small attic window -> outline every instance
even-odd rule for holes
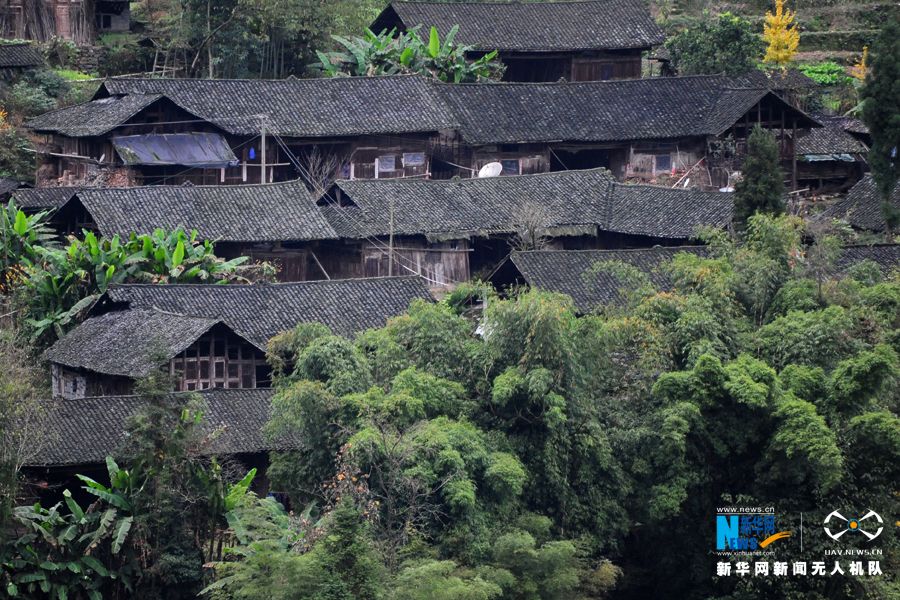
[[[503,175],[518,175],[520,172],[520,160],[503,160],[499,162],[501,162]]]
[[[669,171],[671,168],[671,155],[656,155],[656,171]]]

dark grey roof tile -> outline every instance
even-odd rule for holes
[[[156,364],[152,359],[154,353],[158,352],[171,359],[218,323],[218,319],[178,315],[148,308],[141,310],[116,311],[90,318],[71,331],[43,354],[44,360],[72,368],[85,368],[98,373],[136,378],[145,377]]]
[[[580,312],[587,313],[602,305],[614,304],[621,301],[619,291],[624,285],[611,275],[601,274],[591,279],[584,277],[595,264],[608,261],[619,261],[628,264],[649,275],[652,282],[661,289],[671,289],[670,280],[660,267],[670,263],[676,254],[686,252],[707,257],[709,250],[703,246],[685,246],[681,247],[658,247],[636,250],[539,251],[512,253],[511,259],[529,285],[546,290],[570,295]]]
[[[684,252],[703,257],[709,256],[709,249],[704,246],[682,246],[678,247],[656,247],[647,249],[621,250],[549,251],[515,252],[511,254],[510,259],[529,285],[537,288],[569,295],[580,312],[587,313],[599,307],[621,302],[620,290],[624,285],[612,275],[603,273],[593,277],[585,277],[597,263],[618,261],[632,266],[649,276],[653,284],[662,291],[671,291],[672,284],[663,267],[671,263],[677,254]],[[900,265],[900,245],[877,245],[873,246],[849,246],[844,249],[837,263],[839,272],[864,260],[874,261],[885,273]]]
[[[821,214],[818,218],[833,219],[840,219],[846,221],[854,227],[876,231],[885,231],[884,219],[880,209],[881,198],[877,191],[871,174],[866,174],[863,179],[853,187],[845,198]],[[891,204],[900,211],[900,185],[894,189],[890,200]]]
[[[391,12],[395,13],[407,28],[422,24],[426,36],[430,27],[435,26],[443,39],[454,25],[460,25],[455,41],[460,44],[473,45],[489,50],[540,51],[641,48],[664,43],[665,35],[653,19],[645,3],[640,0],[600,0],[573,2],[451,2],[393,2],[376,21],[374,27],[379,28],[379,23],[395,20]]]
[[[341,236],[358,239],[389,234],[391,203],[394,211],[394,233],[402,235],[425,235],[435,239],[449,239],[515,231],[525,211],[538,212],[548,235],[579,235],[597,230],[670,238],[691,238],[697,225],[726,226],[731,220],[732,196],[728,194],[652,186],[633,186],[616,183],[604,168],[485,179],[446,180],[401,179],[340,181],[333,184],[341,189],[343,199],[351,201],[356,205],[337,209],[334,205],[323,208],[327,219]]]
[[[864,154],[868,152],[867,148],[855,138],[840,127],[824,121],[824,127],[811,129],[806,131],[798,132],[797,149],[798,156],[807,155],[817,155]]]
[[[132,93],[124,96],[112,96],[48,112],[26,120],[25,126],[35,131],[44,132],[55,132],[72,137],[81,137],[98,136],[108,133],[161,98],[161,94],[150,94]]]
[[[12,198],[16,203],[19,208],[31,209],[36,210],[60,208],[76,195],[81,189],[76,187],[50,187],[48,188],[40,188],[34,189],[24,188],[16,190],[12,193]]]
[[[67,400],[48,405],[46,444],[27,466],[44,467],[104,463],[107,456],[116,456],[125,441],[125,433],[130,418],[138,413],[145,405],[146,400],[138,396],[107,396]],[[211,430],[225,425],[225,430],[201,451],[205,454],[230,454],[255,453],[296,446],[296,442],[287,440],[273,447],[265,441],[262,430],[268,419],[271,399],[275,392],[269,389],[215,389],[200,392],[206,401],[208,408],[205,418]]]
[[[471,144],[561,141],[619,141],[716,135],[727,129],[771,91],[763,88],[748,88],[742,81],[720,76],[697,76],[693,77],[670,77],[630,80],[571,83],[432,84],[444,99],[460,123],[462,137]],[[806,126],[819,126],[814,121],[791,107]],[[773,101],[782,102],[773,93]]]
[[[388,318],[404,313],[414,299],[434,300],[421,277],[394,277],[304,282],[262,285],[164,285],[142,284],[110,286],[105,298],[114,303],[127,303],[131,309],[154,309],[201,318],[220,320],[257,347],[264,349],[269,339],[280,332],[294,328],[299,323],[319,322],[329,326],[334,334],[349,337],[366,330],[383,326]]]
[[[37,66],[43,64],[44,60],[36,50],[30,44],[26,43],[10,44],[0,43],[0,68],[24,68]]]
[[[337,235],[311,199],[305,185],[299,181],[260,185],[211,186],[152,186],[125,188],[92,188],[79,191],[77,197],[92,216],[104,236],[118,235],[127,238],[131,233],[148,234],[163,226],[173,229],[180,225],[189,231],[196,228],[200,240],[248,242],[297,241],[335,239]]]
[[[268,132],[284,136],[311,137],[434,131],[455,126],[455,120],[440,100],[431,91],[425,78],[417,75],[405,76],[270,80],[131,79],[107,80],[103,89],[110,94],[162,94],[177,105],[233,134],[255,135],[260,133],[262,125],[261,115],[265,115]]]

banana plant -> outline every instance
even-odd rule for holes
[[[55,244],[56,237],[51,228],[45,224],[50,211],[45,211],[29,216],[17,208],[15,200],[10,200],[6,207],[0,211],[0,262],[0,269],[5,272],[10,268],[19,265],[34,267],[38,257],[35,248],[39,246],[50,246]]]
[[[0,550],[0,585],[8,598],[36,599],[41,598],[63,599],[88,597],[92,600],[102,600],[104,591],[118,585],[132,594],[133,583],[140,574],[139,564],[133,552],[123,554],[133,517],[120,515],[120,509],[110,506],[94,510],[84,509],[74,501],[69,490],[64,490],[63,494],[68,513],[64,515],[61,502],[48,509],[38,504],[16,508],[12,518],[26,530],[25,534],[9,541]]]
[[[209,560],[213,559],[215,544],[223,540],[218,532],[226,514],[234,510],[240,501],[248,491],[257,471],[256,467],[251,470],[238,482],[233,484],[222,478],[221,468],[214,456],[210,464],[207,468],[201,466],[197,468],[197,476],[206,489],[207,495],[206,511],[208,520],[210,533]]]
[[[436,29],[432,26],[427,44],[420,39],[417,26],[405,32],[383,31],[377,35],[367,28],[363,37],[350,37],[332,36],[347,52],[316,53],[321,61],[310,66],[322,70],[327,76],[336,77],[389,75],[397,73],[422,73],[444,82],[466,83],[489,80],[491,73],[501,73],[502,66],[491,61],[497,56],[496,50],[474,61],[467,61],[465,54],[475,50],[475,46],[458,46],[453,43],[459,26],[454,26],[442,44]]]
[[[189,236],[180,228],[170,231],[158,228],[152,235],[137,236],[133,234],[126,247],[141,264],[142,270],[142,279],[157,283],[225,283],[229,281],[246,281],[239,273],[244,268],[240,266],[250,258],[242,257],[226,261],[215,256],[213,244],[209,241],[197,242],[197,231],[193,230]]]

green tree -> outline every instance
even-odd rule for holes
[[[863,102],[860,116],[871,134],[873,143],[868,156],[877,190],[882,199],[881,210],[889,239],[900,224],[900,210],[891,201],[893,192],[900,178],[900,167],[896,155],[900,142],[900,111],[896,99],[900,93],[900,28],[894,19],[887,19],[872,49],[871,71],[867,75],[861,93]]]
[[[742,179],[736,183],[734,193],[735,199],[734,218],[737,223],[746,223],[748,218],[756,213],[775,215],[781,214],[784,210],[782,199],[784,187],[778,144],[775,135],[756,124],[749,136],[747,154],[741,169]]]
[[[702,21],[697,26],[679,31],[665,43],[671,54],[673,65],[680,75],[709,75],[723,73],[727,75],[741,75],[754,70],[762,57],[764,45],[761,39],[754,31],[751,22],[729,13],[723,13],[716,18]]]

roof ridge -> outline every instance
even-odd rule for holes
[[[216,289],[224,288],[229,289],[262,289],[274,287],[284,288],[289,287],[339,285],[354,282],[365,282],[395,280],[421,280],[421,276],[415,275],[406,276],[392,276],[322,280],[295,282],[268,283],[264,285],[244,284],[189,284],[185,283],[175,284],[151,283],[141,283],[111,284],[108,289],[114,290],[134,287],[138,288],[181,289],[189,288]]]
[[[437,0],[395,0],[388,5],[390,6],[396,4],[416,4],[439,5],[512,5],[538,4],[534,2],[523,2],[519,0],[500,0],[484,2],[480,1],[467,0],[448,2]],[[556,0],[551,3],[556,5],[569,4],[578,4],[603,3],[613,1],[623,1],[621,0]],[[630,1],[640,2],[640,0],[627,0]],[[552,4],[549,2],[543,4]]]
[[[299,183],[304,185],[302,179],[296,179],[284,182],[260,183],[256,183],[237,185],[198,185],[184,186],[180,184],[176,185],[155,185],[131,186],[83,187],[78,189],[89,192],[110,190],[115,191],[148,190],[148,189],[159,190],[167,190],[176,189],[181,191],[190,190],[218,188],[224,190],[233,190],[238,191],[249,188],[272,187],[286,187],[290,185]],[[41,189],[51,189],[49,188],[38,188]],[[60,187],[68,187],[66,186],[57,186]]]
[[[657,245],[647,248],[631,248],[609,249],[592,249],[570,250],[543,250],[513,251],[512,255],[543,255],[582,254],[586,255],[592,253],[635,253],[655,251],[672,251],[697,248],[709,248],[709,246],[703,245],[669,246],[663,246]]]
[[[563,171],[557,171],[516,175],[511,177],[491,177],[483,178],[477,177],[454,179],[431,179],[409,178],[369,179],[339,179],[334,181],[332,185],[338,185],[346,183],[369,185],[382,185],[402,183],[445,185],[469,183],[490,180],[506,180],[517,181],[528,178],[561,177],[573,173],[593,173],[602,174],[602,172],[610,173],[609,178],[612,182],[613,178],[608,168],[603,167],[595,167],[584,169],[570,169]]]
[[[275,388],[264,388],[259,387],[255,388],[209,388],[201,390],[187,391],[175,391],[169,392],[169,396],[186,396],[196,394],[202,395],[224,393],[228,394],[251,393],[263,393],[274,394],[276,392]],[[67,405],[77,402],[92,400],[99,400],[107,402],[112,399],[133,400],[147,399],[145,396],[137,394],[120,394],[118,395],[92,396],[86,396],[78,398],[66,399],[63,404]],[[51,398],[47,398],[46,400],[54,400]]]
[[[133,78],[126,78],[108,77],[102,82],[143,82],[166,83],[170,82],[179,84],[186,83],[196,83],[209,84],[239,82],[272,84],[273,83],[287,83],[294,84],[302,82],[318,82],[331,81],[336,82],[359,81],[368,81],[389,79],[412,78],[410,79],[420,78],[424,80],[431,79],[419,73],[397,73],[397,74],[360,77],[323,77],[301,78],[265,79],[208,79],[190,78],[178,79],[137,77]],[[134,92],[134,94],[148,94],[157,92]]]
[[[536,82],[497,82],[449,83],[426,78],[427,82],[440,86],[445,86],[449,88],[462,87],[534,87],[573,86],[597,86],[632,85],[645,84],[649,85],[667,83],[679,83],[689,80],[711,80],[716,79],[731,80],[735,79],[718,73],[709,75],[690,75],[674,77],[659,77],[635,79],[626,79],[595,81],[580,81],[574,82],[570,81]],[[732,89],[767,89],[761,88],[736,87]],[[434,2],[434,4],[458,4],[446,2]],[[553,5],[560,2],[552,2]],[[727,88],[723,85],[722,90]]]

